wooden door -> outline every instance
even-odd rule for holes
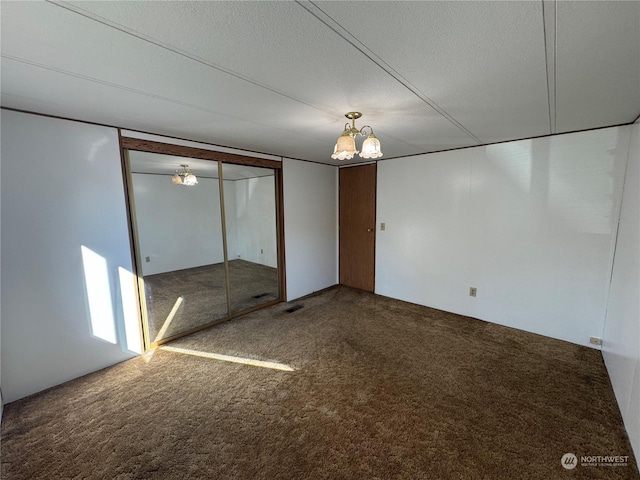
[[[375,238],[376,170],[376,163],[362,166],[340,168],[339,175],[339,262],[340,284],[373,292],[375,275]]]

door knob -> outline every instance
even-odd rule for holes
[[[373,230],[372,228],[368,228],[367,231],[368,232],[370,233],[374,231]]]

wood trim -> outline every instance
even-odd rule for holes
[[[229,319],[234,319],[242,316],[262,309],[268,307],[276,305],[282,303],[281,299],[276,299],[269,302],[266,302],[252,307],[241,311],[232,313]]]
[[[122,137],[122,141],[123,147],[132,150],[186,157],[217,161],[222,161],[228,163],[270,168],[280,170],[282,166],[280,161],[264,159],[217,151],[184,146],[127,137]]]
[[[335,284],[321,289],[308,294],[286,302],[286,303],[290,304],[294,304],[296,303],[305,301],[307,299],[320,295],[329,291],[333,289],[338,289],[344,287],[338,283]],[[352,286],[347,288],[353,288]]]
[[[281,158],[285,158],[298,161],[314,163],[341,168],[343,165],[303,159],[244,149],[237,147],[219,145],[200,140],[196,140],[140,130],[133,128],[120,127],[108,124],[83,120],[56,115],[42,113],[29,110],[0,106],[0,110],[5,110],[51,118],[76,122],[135,132],[178,140],[186,141],[214,146],[247,151],[260,155],[281,156]],[[526,137],[489,143],[439,150],[386,158],[374,161],[376,162],[410,157],[451,151],[499,144],[504,143],[570,134],[618,127],[635,124],[640,118],[640,114],[635,119],[629,122],[590,128],[565,132],[560,132],[530,137]],[[356,163],[343,166],[356,166],[361,165],[361,163]],[[130,137],[121,137],[124,139],[135,140]],[[243,156],[236,154],[227,154],[230,155]]]
[[[222,234],[223,253],[225,277],[225,288],[227,304],[227,315],[231,317],[232,311],[230,277],[228,251],[228,238],[226,224],[226,211],[224,185],[224,169],[222,165],[222,162],[218,161],[218,169],[219,175],[218,180],[220,204],[220,215]]]
[[[201,140],[197,140],[154,132],[146,131],[128,127],[122,127],[114,125],[68,117],[43,113],[29,110],[0,106],[0,110],[5,110],[51,118],[99,126],[121,130],[125,130],[147,135],[152,135],[169,139],[197,143],[214,147],[225,148],[254,153],[257,155],[264,155],[282,157],[281,155],[272,153],[263,152],[225,145],[217,144]],[[325,163],[308,160],[300,159],[292,157],[286,157],[294,160],[305,161],[324,164]],[[132,137],[122,137],[125,138],[134,138]]]
[[[245,148],[234,147],[229,145],[218,144],[207,141],[199,140],[171,135],[151,132],[130,128],[124,128],[123,126],[122,130],[126,130],[127,132],[131,132],[159,137],[161,137],[170,141],[175,140],[183,142],[189,142],[197,144],[206,145],[212,147],[230,149],[239,151],[238,153],[228,152],[237,155],[242,155],[242,152],[251,153],[256,155],[256,158],[261,158],[261,156],[276,157],[281,157],[281,155],[277,154],[253,150]],[[127,134],[123,134],[127,138],[137,138],[135,137],[128,137]],[[161,140],[156,140],[146,139],[149,141],[159,141]],[[192,147],[196,149],[201,147]]]
[[[150,346],[150,338],[148,330],[146,299],[144,294],[145,288],[140,266],[141,262],[137,246],[139,245],[135,207],[135,202],[128,154],[128,150],[122,146],[120,134],[120,130],[118,130],[120,145],[122,171],[124,186],[126,210],[128,222],[129,240],[131,253],[133,274],[136,280],[136,299],[139,317],[139,325],[143,349],[143,353],[149,350]]]
[[[162,345],[183,337],[206,329],[211,327],[228,321],[234,318],[228,315],[226,317],[198,326],[176,334],[169,337],[166,337],[157,341],[150,343],[148,350],[154,349]]]
[[[220,319],[217,319],[211,322],[201,325],[169,337],[164,338],[155,342],[151,343],[149,349],[153,349],[157,347],[183,337],[209,328],[226,322],[261,309],[267,307],[279,304],[281,301],[276,299],[272,301],[252,307],[248,309],[232,314]]]
[[[284,192],[283,171],[281,169],[275,172],[276,190],[276,208],[277,236],[278,260],[278,270],[280,286],[279,299],[283,302],[287,300],[286,277],[286,266],[284,216]]]
[[[164,177],[172,177],[173,173],[162,173],[140,172],[131,172],[132,174],[141,175],[161,176]],[[217,180],[220,177],[208,176],[204,175],[198,172],[197,179],[204,178]],[[225,179],[225,181],[232,182],[236,182],[244,179]],[[259,178],[268,177],[274,175],[259,175],[251,178]]]
[[[618,124],[571,131],[540,135],[536,136],[519,138],[488,143],[483,143],[479,144],[440,150],[425,152],[401,156],[391,157],[377,160],[376,163],[382,161],[393,160],[433,154],[473,148],[483,147],[527,140],[531,140],[550,137],[554,137],[564,135],[601,130],[611,128],[615,128],[633,124],[635,120],[628,123]],[[360,164],[354,164],[355,167]]]
[[[83,120],[57,115],[48,114],[27,110],[9,107],[2,106],[0,109],[10,111],[27,114],[56,119],[75,122],[93,125],[121,130],[121,128],[113,125]]]
[[[371,292],[375,294],[376,286],[376,274],[377,270],[376,266],[377,238],[377,234],[378,228],[377,219],[378,221],[377,212],[377,161],[374,167],[374,171],[373,204],[373,234],[374,238],[373,243],[373,284]]]
[[[372,160],[374,161],[369,161],[345,165],[339,165],[338,167],[339,169],[355,167],[359,167],[373,164],[377,165],[378,160]]]

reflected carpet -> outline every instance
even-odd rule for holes
[[[155,342],[223,318],[228,315],[224,264],[221,263],[145,276],[145,289],[149,322],[150,339]],[[232,312],[237,313],[274,300],[278,299],[278,278],[277,269],[241,259],[229,260],[229,271]]]

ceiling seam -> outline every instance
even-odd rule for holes
[[[479,144],[484,143],[482,141],[435,102],[413,85],[396,70],[354,36],[338,22],[325,12],[312,1],[306,1],[296,0],[296,3],[300,6],[366,57],[404,87],[459,129],[472,138]],[[307,6],[312,4],[313,8]]]
[[[314,104],[309,103],[273,89],[257,82],[236,72],[229,70],[183,51],[129,28],[93,14],[79,7],[67,5],[62,1],[45,0],[46,2],[106,26],[177,54],[245,81],[321,111],[339,118],[343,116],[325,109]],[[43,68],[47,68],[54,71],[113,87],[163,100],[183,106],[197,109],[202,111],[232,118],[242,121],[246,120],[169,98],[124,86],[108,82],[92,77],[47,67],[46,65],[38,64],[16,57],[11,59]],[[420,92],[416,87],[404,85],[426,103],[469,136],[479,144],[484,143],[460,124],[430,99]],[[386,135],[390,138],[400,141],[399,139]],[[260,123],[250,122],[262,126]]]
[[[78,73],[56,68],[51,66],[42,64],[8,54],[2,53],[0,56],[4,58],[28,65],[70,76],[80,79],[85,80],[114,88],[160,100],[195,109],[208,113],[224,116],[230,116],[200,106],[191,104],[153,93],[126,86]],[[234,119],[247,121],[238,117]]]
[[[203,107],[167,97],[160,95],[107,81],[77,73],[60,69],[3,53],[0,57],[28,65],[84,80],[136,94],[159,100],[208,113],[225,117],[278,131],[287,131],[287,130],[264,124],[248,120],[245,118],[236,117]],[[319,142],[323,142],[323,140],[313,137],[306,136],[307,139]],[[269,154],[275,156],[279,155]],[[3,93],[8,94],[8,92]]]
[[[327,107],[324,107],[311,103],[259,82],[251,78],[234,71],[226,68],[173,46],[160,41],[137,31],[103,18],[77,6],[71,6],[62,1],[44,0],[50,4],[62,8],[70,12],[86,18],[123,33],[186,58],[253,85],[325,113],[338,118],[342,116],[336,112],[332,111]]]

